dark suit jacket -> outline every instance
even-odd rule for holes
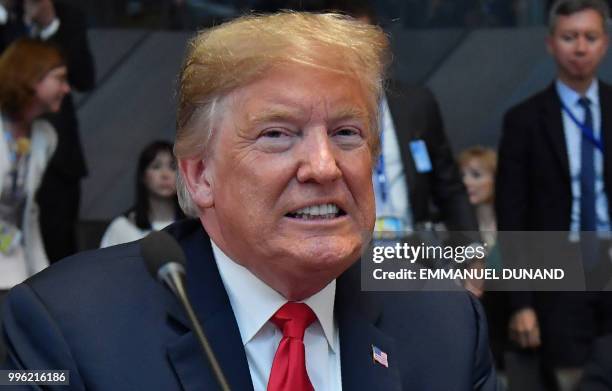
[[[509,110],[503,119],[503,131],[499,146],[499,159],[496,183],[496,210],[499,231],[569,231],[572,200],[570,172],[559,96],[554,83],[547,88]],[[600,326],[591,324],[579,311],[584,311],[588,315],[586,301],[591,296],[573,292],[531,292],[527,290],[522,292],[514,292],[508,296],[511,313],[526,307],[536,308],[543,337],[543,354],[563,365],[579,365],[587,355],[589,337]],[[521,267],[526,267],[525,262],[541,261],[570,268],[580,267],[576,273],[582,273],[578,255],[564,258],[564,254],[574,251],[565,239],[567,234],[561,233],[554,249],[536,244],[530,247],[531,241],[525,237],[524,246],[511,254],[503,251],[504,263],[515,262]],[[604,145],[604,180],[606,193],[610,194],[612,177],[612,88],[600,81],[599,88],[602,122],[602,141]],[[570,345],[565,346],[550,339],[558,335],[572,335],[573,340],[566,340]],[[500,245],[505,249],[503,236],[500,236]]]
[[[561,111],[560,100],[554,82],[549,87],[509,110],[504,117],[502,137],[499,146],[499,161],[496,182],[496,210],[499,231],[569,231],[572,199],[569,165]],[[606,192],[609,195],[612,182],[612,94],[612,88],[601,81],[599,87],[602,124],[602,140],[604,147],[604,181]],[[515,310],[523,307],[532,306],[532,297],[523,294],[514,296],[512,304]]]
[[[596,341],[594,345],[589,359],[585,365],[583,376],[579,389],[581,391],[608,391],[612,390],[612,335],[608,335]]]
[[[499,160],[496,187],[496,207],[499,229],[510,231],[568,231],[570,227],[570,218],[572,198],[569,165],[561,111],[561,105],[554,82],[551,86],[509,110],[504,118],[502,135],[499,147]],[[602,141],[604,145],[604,181],[607,194],[611,194],[612,178],[612,88],[603,82],[599,82],[599,87],[602,122]]]
[[[70,370],[71,390],[213,390],[215,383],[180,305],[170,292],[148,275],[141,257],[139,241],[129,244],[77,255],[58,263],[13,289],[5,301],[4,327],[9,355],[6,365],[11,368],[53,368]],[[344,390],[495,390],[495,377],[487,344],[486,326],[478,302],[466,293],[435,293],[377,294],[360,292],[359,274],[353,274],[351,270],[338,279],[335,308],[340,332],[342,382]],[[209,239],[197,220],[190,220],[173,225],[170,229],[187,255],[187,289],[198,316],[233,390],[250,390],[252,385],[247,362],[236,321],[213,257]],[[373,363],[372,344],[388,354],[389,368]]]
[[[86,18],[80,10],[72,6],[57,1],[54,2],[57,16],[60,21],[60,26],[57,32],[49,38],[49,42],[56,45],[63,55],[67,63],[68,75],[68,80],[72,88],[82,92],[91,90],[95,83],[95,76],[94,63],[87,39],[87,33]],[[64,99],[60,113],[48,116],[58,133],[58,145],[55,153],[49,164],[49,169],[69,180],[77,180],[87,175],[87,169],[78,131],[78,122],[72,96],[68,95]]]
[[[460,231],[478,231],[478,226],[473,209],[469,202],[455,159],[443,128],[443,124],[438,105],[433,95],[428,89],[420,87],[407,87],[394,83],[390,87],[387,97],[389,107],[396,131],[409,192],[410,202],[415,223],[439,220],[445,223],[449,230]],[[417,173],[410,147],[410,141],[423,140],[426,144],[432,165],[432,171],[428,173]],[[440,215],[436,217],[432,205],[436,208]]]

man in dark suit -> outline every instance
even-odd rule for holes
[[[579,391],[607,391],[612,390],[612,355],[609,353],[612,352],[612,335],[607,335],[600,338],[593,344],[593,348],[585,365],[583,377],[580,383]]]
[[[488,348],[485,322],[478,302],[467,293],[361,293],[357,261],[373,230],[375,217],[371,171],[378,145],[377,113],[388,43],[381,30],[340,16],[303,13],[284,13],[244,17],[203,32],[191,42],[180,78],[175,151],[179,164],[179,191],[182,208],[199,219],[176,224],[169,229],[185,252],[187,292],[233,390],[265,390],[360,389],[495,390],[495,377]],[[58,368],[71,370],[71,389],[184,390],[213,389],[215,382],[176,298],[146,273],[139,242],[79,255],[58,263],[13,290],[7,298],[4,316],[10,368]]]
[[[442,118],[437,101],[429,89],[418,86],[408,86],[396,81],[391,81],[387,92],[381,102],[380,115],[382,154],[377,163],[373,178],[376,194],[377,220],[377,230],[386,231],[430,228],[433,223],[443,223],[449,231],[478,231],[478,224],[472,207],[469,202],[458,168],[445,132]],[[376,24],[377,20],[375,11],[367,1],[337,1],[337,7],[345,12],[366,23]],[[479,241],[478,237],[464,239]]]
[[[76,252],[76,225],[79,213],[80,195],[80,181],[87,173],[86,163],[83,153],[78,130],[78,122],[72,96],[68,95],[63,102],[60,112],[49,117],[58,135],[58,146],[50,162],[39,191],[37,199],[41,211],[40,218],[41,229],[48,258],[53,262]],[[25,35],[33,36],[56,45],[65,57],[68,70],[68,80],[72,88],[81,91],[91,90],[94,86],[95,78],[94,65],[88,42],[85,17],[80,11],[69,4],[47,0],[39,0],[9,1],[5,0],[2,7],[7,15],[6,23],[0,25],[0,51],[4,49],[15,38]]]
[[[443,123],[438,105],[433,94],[426,88],[414,86],[408,87],[395,82],[386,96],[392,122],[392,127],[396,135],[405,180],[408,190],[408,198],[413,221],[416,226],[427,222],[442,221],[450,231],[478,231],[478,226],[449,143],[445,133]],[[430,166],[420,167],[419,161],[425,155],[429,156]],[[420,151],[418,146],[421,141],[426,148]]]
[[[557,63],[557,80],[549,87],[509,110],[504,118],[503,132],[499,147],[499,161],[496,194],[498,226],[501,231],[565,231],[565,239],[554,246],[565,249],[555,253],[578,254],[582,251],[587,284],[591,275],[602,275],[600,267],[609,266],[606,241],[599,239],[594,244],[586,245],[594,237],[607,237],[610,230],[608,199],[612,178],[612,88],[596,78],[597,69],[607,50],[608,39],[606,22],[610,16],[607,5],[599,0],[560,0],[552,9],[547,47]],[[511,295],[512,317],[510,327],[512,337],[522,348],[541,348],[545,365],[556,368],[581,368],[594,337],[612,327],[609,296],[595,292],[518,292]],[[562,259],[550,259],[562,267]],[[601,248],[601,254],[588,254]],[[544,253],[543,258],[551,257],[550,253]]]

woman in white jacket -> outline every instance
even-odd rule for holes
[[[144,148],[139,157],[136,175],[135,204],[122,215],[113,219],[102,238],[100,246],[105,247],[138,240],[155,230],[160,230],[184,216],[179,206],[176,191],[176,161],[173,155],[173,147],[171,143],[159,140],[151,143]]]
[[[67,71],[63,58],[57,49],[40,41],[28,39],[19,39],[7,48],[0,58],[0,110],[1,114],[0,129],[1,133],[0,140],[0,299],[3,292],[49,265],[44,249],[39,227],[39,212],[35,197],[48,162],[56,147],[57,137],[55,131],[48,121],[38,118],[44,114],[58,111],[63,98],[70,90],[67,80]]]

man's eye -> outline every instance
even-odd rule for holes
[[[359,135],[359,133],[357,130],[349,128],[341,128],[335,132],[335,135],[340,136],[352,136]]]
[[[266,130],[262,135],[263,137],[272,138],[279,138],[287,136],[286,132],[281,131],[283,130],[277,129],[272,129],[270,130]]]
[[[593,42],[597,41],[598,37],[599,36],[593,35],[587,35],[586,37],[589,42]]]

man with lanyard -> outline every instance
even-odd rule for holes
[[[603,245],[610,232],[608,192],[612,183],[612,163],[609,159],[612,145],[612,88],[596,78],[597,69],[606,52],[608,44],[607,23],[610,8],[602,0],[558,0],[551,9],[547,47],[557,64],[557,79],[552,85],[508,111],[504,117],[503,134],[500,142],[496,198],[499,231],[569,231],[567,247],[581,254],[588,290],[597,289],[589,285],[589,277],[610,263]],[[610,295],[598,292],[517,292],[510,296],[511,309],[510,336],[519,347],[526,349],[540,348],[544,366],[568,376],[558,377],[572,383],[578,378],[593,341],[599,334],[612,331]]]
[[[433,228],[432,223],[442,223],[450,231],[478,231],[478,225],[445,133],[439,107],[433,94],[428,89],[417,86],[405,86],[396,81],[392,81],[387,92],[380,101],[381,153],[373,174],[376,200],[376,232],[387,237],[403,236],[408,232],[425,229],[429,230]],[[353,1],[343,7],[343,11],[369,24],[376,24],[376,16],[372,7],[365,1]],[[461,238],[469,243],[481,239],[477,237]]]

